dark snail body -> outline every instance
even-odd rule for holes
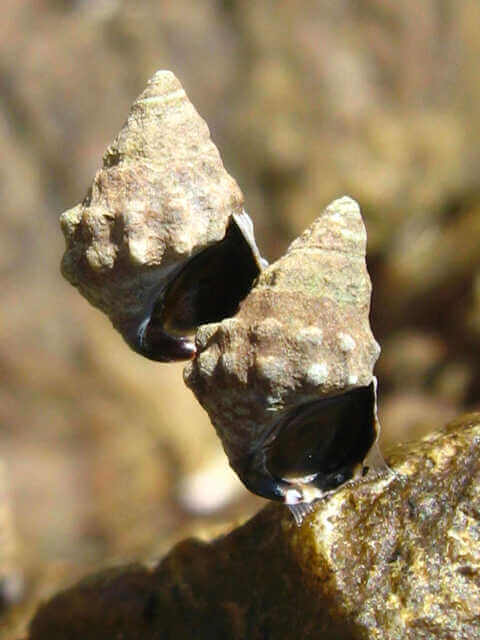
[[[364,459],[376,439],[376,431],[374,410],[375,400],[373,383],[368,387],[356,389],[335,397],[314,401],[293,409],[282,419],[270,444],[264,444],[266,470],[273,476],[294,484],[299,479],[309,477],[312,484],[324,491],[333,489],[352,478],[359,461]]]
[[[260,264],[236,221],[232,219],[224,239],[216,244],[203,250],[184,264],[169,281],[160,297],[155,302],[151,314],[139,328],[134,349],[150,359],[164,362],[189,359],[195,355],[195,348],[192,336],[200,325],[218,321],[233,316],[237,310],[240,302],[248,293],[260,272]]]
[[[291,409],[275,423],[267,434],[264,441],[246,461],[241,472],[241,478],[249,489],[268,499],[283,501],[299,501],[303,491],[308,487],[319,490],[323,493],[330,492],[348,481],[365,473],[367,469],[358,461],[364,461],[377,439],[377,427],[375,411],[375,386],[373,382],[369,387],[359,388],[331,398],[309,402]]]

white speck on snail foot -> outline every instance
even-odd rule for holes
[[[352,351],[356,347],[356,343],[354,339],[350,335],[346,333],[340,332],[337,336],[339,341],[340,349],[345,353]]]
[[[300,492],[296,489],[288,489],[285,494],[285,504],[290,505],[294,505],[299,503],[302,497]]]
[[[312,364],[307,371],[306,377],[308,382],[314,385],[318,385],[323,384],[326,380],[328,376],[328,365],[324,362]]]

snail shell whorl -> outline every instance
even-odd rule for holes
[[[62,264],[62,273],[90,302],[104,311],[134,349],[156,359],[176,359],[162,350],[180,347],[179,358],[193,355],[193,346],[182,353],[182,345],[188,345],[180,330],[179,336],[171,339],[163,330],[164,315],[180,317],[183,311],[187,317],[182,323],[192,332],[201,321],[224,318],[247,292],[261,267],[261,261],[243,207],[243,197],[238,186],[225,170],[218,151],[211,140],[208,127],[188,99],[180,83],[170,71],[159,71],[150,80],[145,90],[133,104],[126,123],[104,156],[102,169],[96,175],[89,193],[82,203],[62,215],[61,222],[67,245]],[[164,311],[163,295],[188,262],[203,251],[221,244],[230,230],[229,239],[235,256],[250,263],[242,272],[247,273],[238,297],[212,318],[206,313],[197,313],[197,291],[184,292],[179,297],[179,286],[170,301],[180,297],[185,308]],[[159,354],[147,349],[143,340],[150,330],[150,338],[164,342]],[[208,261],[196,265],[196,271],[207,269],[213,264],[219,272],[219,259],[213,260],[211,250]],[[194,290],[194,277],[182,275],[187,286]],[[159,318],[152,330],[152,316]],[[205,308],[211,301],[200,301]]]
[[[248,485],[246,465],[262,466],[278,433],[277,426],[285,416],[310,403],[339,397],[352,399],[354,406],[365,407],[368,435],[357,462],[360,466],[375,440],[378,430],[375,414],[375,390],[373,368],[380,350],[372,334],[369,323],[371,285],[365,263],[366,233],[357,202],[343,197],[329,205],[320,216],[289,248],[285,256],[263,271],[234,318],[200,328],[197,334],[197,358],[185,368],[185,379],[209,414],[222,441],[232,466]],[[330,400],[328,412],[346,416],[342,399],[336,409]],[[364,399],[360,399],[361,391],[347,397],[346,393],[368,388]],[[301,498],[309,501],[305,493]]]

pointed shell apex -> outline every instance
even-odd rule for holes
[[[361,212],[360,207],[357,201],[350,197],[345,195],[333,201],[327,206],[326,210],[331,210],[344,217],[350,215],[361,216]]]

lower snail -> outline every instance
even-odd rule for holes
[[[386,466],[376,444],[380,429],[376,411],[376,380],[373,369],[380,352],[369,325],[371,285],[366,266],[366,233],[358,204],[345,196],[331,203],[307,230],[293,242],[284,256],[261,272],[256,283],[234,317],[200,327],[196,335],[197,357],[185,367],[184,378],[210,416],[233,468],[247,488],[258,495],[287,504],[299,525],[314,501],[353,479],[363,477],[369,468],[382,469]]]

